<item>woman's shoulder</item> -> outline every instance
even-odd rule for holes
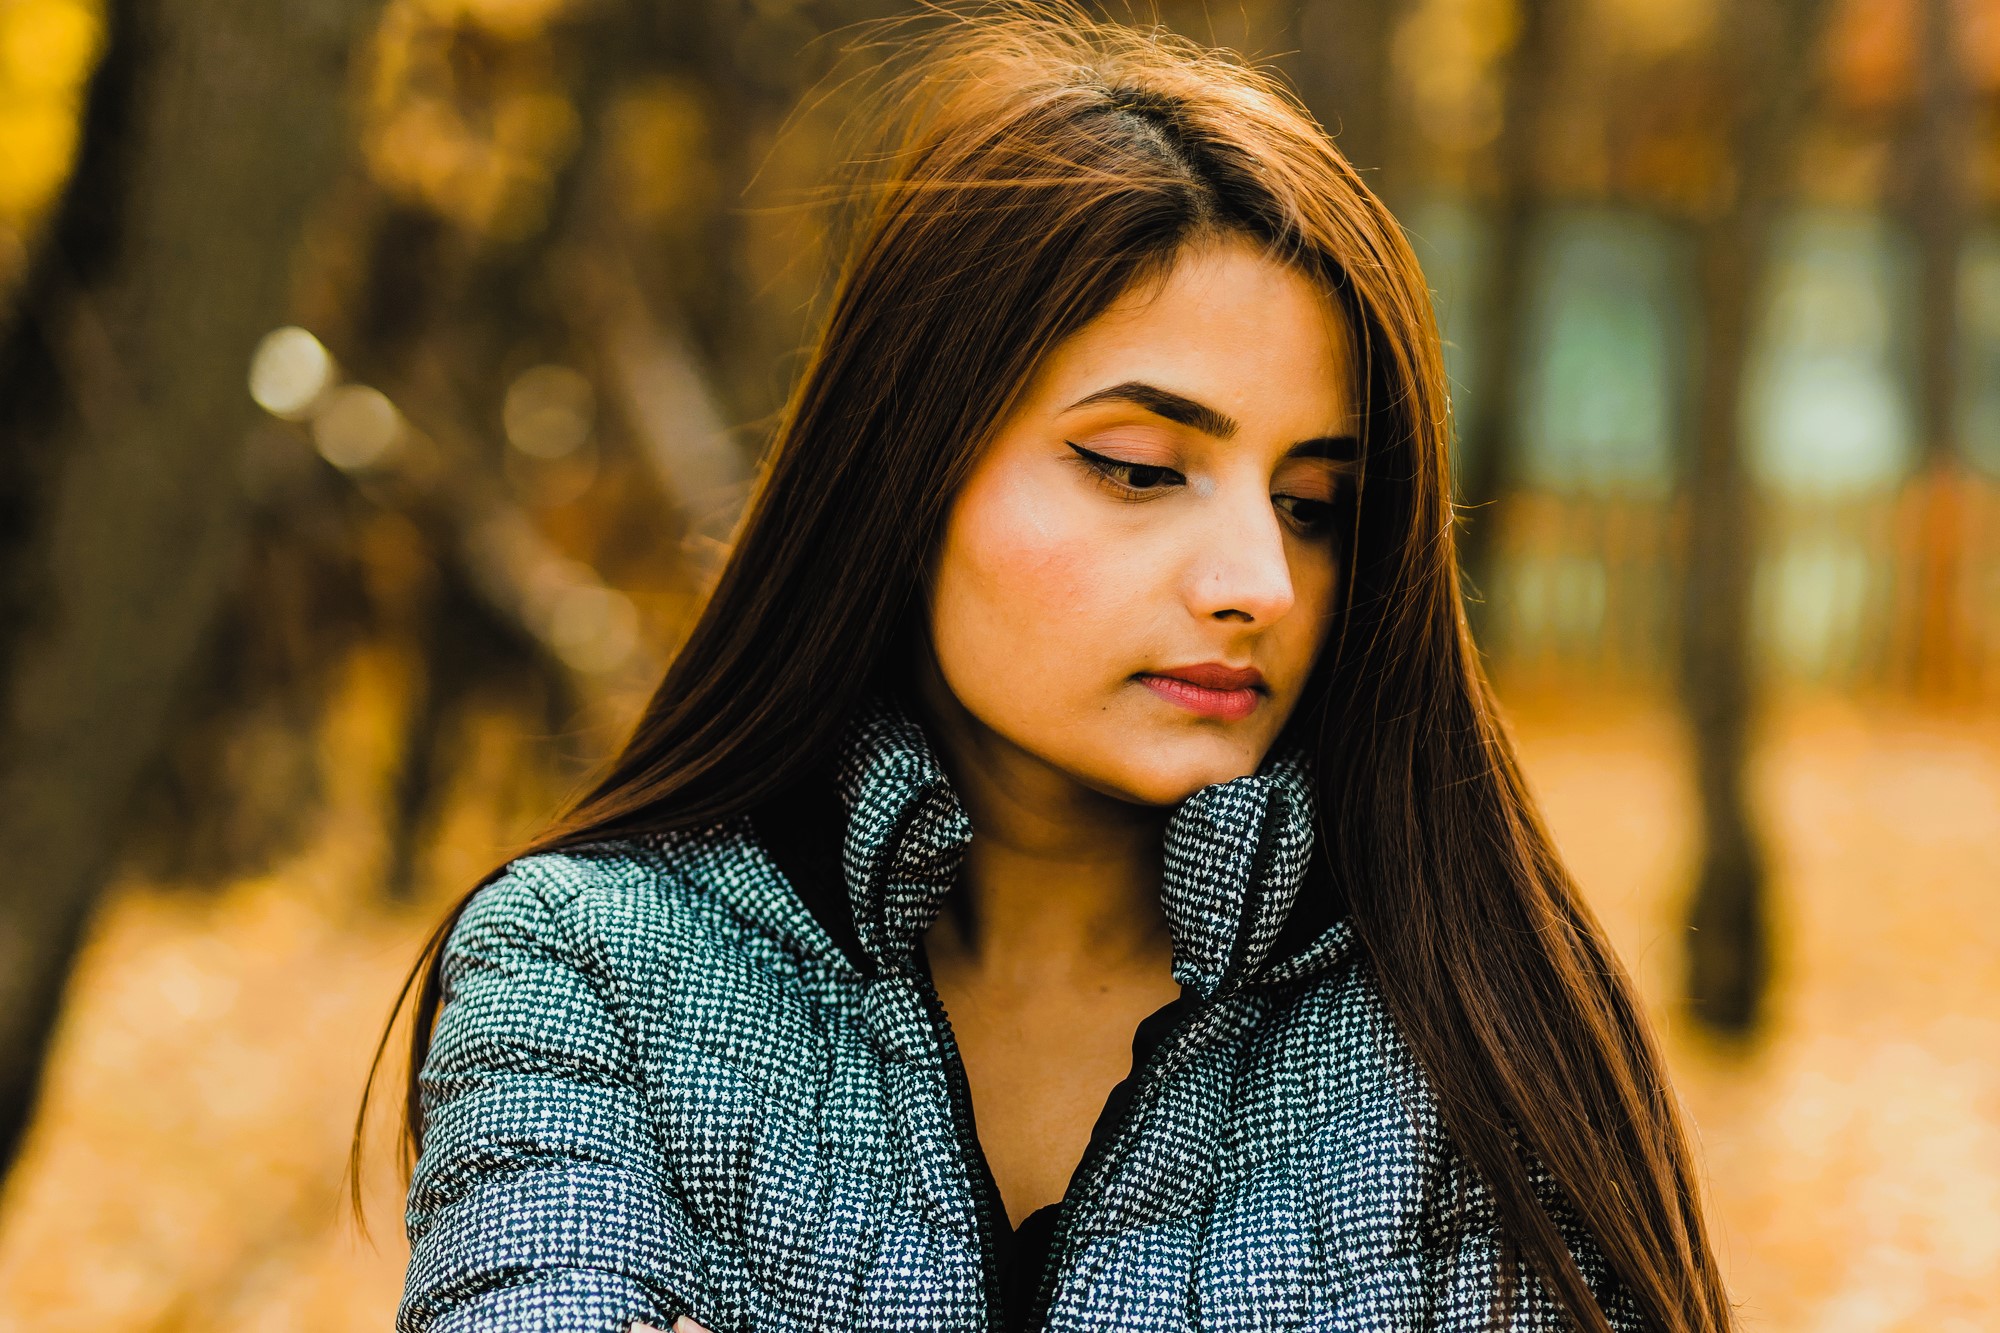
[[[661,959],[698,953],[715,957],[743,947],[764,948],[772,939],[797,939],[796,905],[744,821],[734,821],[695,830],[608,838],[578,845],[524,854],[508,861],[471,896],[447,944],[447,955],[493,940],[511,941],[557,959],[612,965],[623,959]]]
[[[622,837],[517,855],[503,864],[472,895],[462,919],[535,926],[620,917],[651,918],[685,895],[683,856],[676,854],[672,840]]]
[[[1291,1161],[1315,1161],[1330,1177],[1359,1171],[1367,1183],[1366,1207],[1349,1197],[1326,1213],[1330,1245],[1367,1257],[1385,1230],[1409,1236],[1407,1252],[1438,1273],[1493,1274],[1510,1261],[1495,1200],[1487,1183],[1449,1131],[1435,1089],[1388,1003],[1375,967],[1358,952],[1310,983],[1293,989],[1280,1009],[1291,1050],[1273,1053],[1310,1087],[1304,1121],[1307,1143],[1294,1145]],[[1613,1280],[1601,1251],[1542,1162],[1517,1138],[1516,1147],[1533,1188],[1579,1263],[1590,1286],[1610,1301],[1613,1328],[1638,1328],[1628,1294]],[[1529,1308],[1512,1327],[1557,1320],[1554,1298],[1537,1278],[1530,1278],[1522,1297]],[[1440,1306],[1477,1324],[1489,1292],[1477,1281],[1460,1290],[1453,1285]]]
[[[1356,950],[1316,977],[1279,989],[1253,1047],[1253,1061],[1262,1068],[1250,1085],[1285,1089],[1297,1102],[1285,1115],[1296,1118],[1326,1152],[1345,1152],[1354,1140],[1394,1139],[1400,1153],[1431,1159],[1438,1144],[1432,1133],[1437,1109],[1432,1089],[1393,1015],[1370,963]]]

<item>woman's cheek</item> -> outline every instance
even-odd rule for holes
[[[1072,501],[1026,484],[1008,487],[977,510],[965,533],[969,571],[992,636],[1013,645],[1011,660],[1018,668],[1031,659],[1046,669],[1067,657],[1086,657],[1092,645],[1100,647],[1112,626],[1103,622],[1106,554],[1094,543],[1088,519]]]
[[[1033,734],[1102,711],[1109,693],[1139,667],[1120,646],[1133,603],[1125,547],[1088,495],[1076,495],[1028,476],[979,478],[964,492],[948,534],[936,605],[937,647],[947,681],[964,704],[1020,742],[1030,742]]]

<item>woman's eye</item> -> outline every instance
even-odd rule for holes
[[[1133,463],[1100,454],[1069,441],[1064,442],[1097,473],[1123,489],[1134,492],[1154,492],[1166,487],[1184,484],[1185,478],[1175,470],[1161,465]]]
[[[1317,535],[1325,532],[1331,525],[1334,513],[1334,504],[1328,501],[1280,494],[1273,497],[1274,504],[1303,532]]]

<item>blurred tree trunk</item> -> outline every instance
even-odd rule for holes
[[[1460,418],[1460,501],[1467,515],[1461,534],[1461,565],[1474,588],[1484,594],[1470,603],[1476,624],[1488,621],[1503,498],[1520,483],[1520,387],[1524,369],[1535,216],[1541,193],[1539,147],[1558,63],[1556,0],[1517,0],[1517,35],[1502,71],[1501,121],[1494,150],[1495,188],[1476,321],[1470,336],[1472,363]]]
[[[1963,678],[1968,646],[1958,595],[1962,574],[1965,514],[1957,415],[1959,380],[1959,276],[1970,207],[1968,173],[1972,107],[1958,49],[1952,0],[1922,0],[1919,19],[1919,95],[1904,208],[1917,241],[1919,268],[1916,414],[1923,457],[1919,479],[1918,583],[1911,672],[1917,689],[1935,697],[1952,694]]]
[[[1769,969],[1766,859],[1749,807],[1745,777],[1754,709],[1749,624],[1757,541],[1756,506],[1745,464],[1741,408],[1751,334],[1765,301],[1768,252],[1792,173],[1792,147],[1809,104],[1824,0],[1768,0],[1719,10],[1718,51],[1727,82],[1727,183],[1700,236],[1698,286],[1701,305],[1693,453],[1687,477],[1687,555],[1684,576],[1680,687],[1692,731],[1702,844],[1691,908],[1686,977],[1692,1011],[1712,1031],[1747,1034],[1758,1022]]]
[[[0,345],[0,504],[6,508],[6,614],[0,637],[0,988],[0,1162],[12,1163],[30,1117],[44,1054],[91,902],[114,861],[117,831],[139,775],[153,758],[236,572],[243,502],[238,456],[255,412],[244,383],[256,340],[285,316],[291,259],[308,204],[334,171],[342,138],[347,58],[365,0],[113,0],[105,56],[90,88],[77,167]]]

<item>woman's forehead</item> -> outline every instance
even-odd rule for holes
[[[1246,428],[1258,434],[1279,427],[1303,436],[1345,434],[1354,431],[1352,344],[1344,316],[1330,297],[1304,275],[1246,243],[1191,251],[1143,290],[1121,298],[1049,353],[1031,396],[1037,410],[1048,415],[1094,408],[1152,414],[1223,440]]]

